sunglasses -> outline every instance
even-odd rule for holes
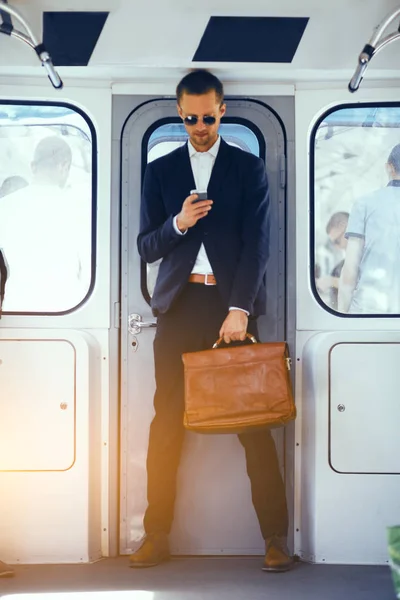
[[[189,115],[185,117],[184,116],[183,120],[185,124],[189,126],[193,126],[197,124],[199,120],[199,117],[193,115]],[[201,117],[203,123],[208,126],[214,125],[216,121],[216,117],[212,116],[205,116]]]

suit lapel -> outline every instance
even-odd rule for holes
[[[178,161],[177,172],[177,179],[179,182],[179,186],[182,186],[182,189],[185,190],[185,197],[189,196],[190,190],[197,188],[196,186],[191,166],[190,158],[188,150],[188,144],[186,143],[180,147],[177,156]]]
[[[227,172],[230,166],[231,160],[231,154],[229,145],[221,138],[219,150],[214,164],[209,183],[208,187],[209,197],[214,199],[216,195],[224,183]]]

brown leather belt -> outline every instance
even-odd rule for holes
[[[205,274],[207,275],[199,274],[191,274],[189,277],[189,282],[196,283],[198,283],[206,285],[216,285],[217,283],[215,278],[213,274]]]

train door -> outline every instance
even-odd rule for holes
[[[400,491],[399,383],[400,314],[399,245],[400,216],[398,191],[400,166],[399,124],[400,114],[398,89],[362,89],[352,104],[346,89],[301,91],[296,96],[297,176],[297,189],[307,191],[298,194],[297,213],[297,331],[296,348],[299,361],[297,399],[301,406],[296,424],[296,489],[301,501],[297,504],[295,550],[304,560],[320,563],[356,564],[388,564],[387,527],[398,524]]]
[[[138,254],[136,243],[139,227],[141,184],[146,163],[186,142],[186,136],[182,123],[177,117],[175,99],[149,100],[139,103],[139,99],[121,97],[114,99],[114,127],[122,127],[113,140],[120,138],[121,208],[121,461],[120,552],[124,554],[134,550],[143,535],[143,518],[146,507],[146,462],[149,428],[153,415],[154,374],[152,350],[156,321],[151,311],[150,302],[158,265],[144,265]],[[235,435],[205,436],[187,433],[178,478],[178,490],[174,524],[171,534],[172,551],[176,554],[257,554],[263,552],[263,542],[251,500],[250,487],[246,472],[244,453]],[[285,340],[285,196],[286,178],[285,169],[286,137],[282,122],[275,112],[264,103],[245,99],[228,99],[227,117],[222,120],[220,132],[228,143],[236,145],[265,159],[271,192],[271,254],[267,269],[268,295],[266,313],[259,321],[261,340]],[[283,432],[278,431],[276,438],[282,469],[284,465]],[[282,98],[282,107],[289,111],[291,98]]]
[[[68,86],[66,92],[53,92],[39,85],[3,85],[0,115],[0,245],[8,265],[9,277],[6,284],[0,330],[0,556],[9,563],[75,563],[96,560],[107,552],[108,521],[101,528],[102,502],[101,479],[107,468],[108,453],[107,418],[101,419],[103,406],[108,407],[107,389],[109,337],[110,333],[109,228],[111,90]],[[104,503],[105,520],[108,506]]]

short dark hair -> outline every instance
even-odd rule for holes
[[[214,75],[206,70],[200,69],[191,72],[184,77],[179,83],[176,89],[177,102],[179,103],[184,93],[191,95],[202,95],[214,90],[219,101],[222,105],[224,98],[224,91],[222,82]]]
[[[326,233],[328,233],[329,234],[332,229],[343,225],[347,227],[347,225],[349,217],[349,213],[348,212],[340,211],[342,212],[337,212],[332,215],[329,220],[326,226]]]
[[[388,158],[387,162],[392,165],[394,169],[397,174],[400,174],[400,144],[397,144],[392,150]]]

